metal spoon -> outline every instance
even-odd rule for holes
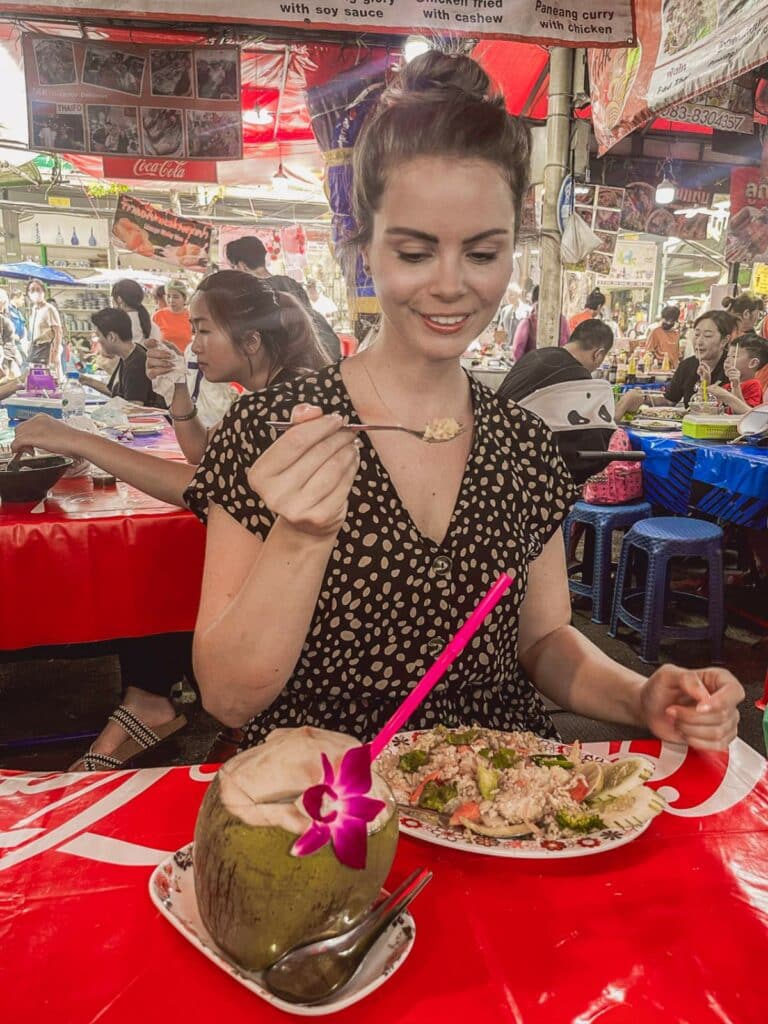
[[[426,867],[413,872],[394,893],[377,906],[361,923],[339,936],[313,942],[290,950],[264,972],[262,982],[271,993],[288,1002],[312,1005],[326,1000],[350,981],[374,943],[432,878],[432,874]]]

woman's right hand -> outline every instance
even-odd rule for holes
[[[169,343],[150,338],[146,340],[147,357],[146,362],[146,373],[151,381],[169,373],[181,371],[187,373],[183,355],[173,346]]]
[[[79,456],[78,440],[83,438],[83,433],[55,418],[46,414],[38,414],[17,426],[11,448],[14,453],[22,452],[31,453],[37,448],[56,454],[68,456]]]
[[[349,494],[359,467],[359,442],[352,432],[344,430],[344,421],[338,414],[324,415],[319,407],[300,404],[292,410],[291,421],[299,425],[288,430],[265,452],[260,456],[248,472],[248,482],[270,510],[297,531],[316,537],[335,537],[346,518]]]
[[[708,364],[702,361],[699,364],[697,372],[699,378],[702,382],[711,383],[711,369]]]

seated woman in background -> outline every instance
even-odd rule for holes
[[[556,735],[541,696],[587,716],[644,727],[662,739],[721,750],[736,734],[742,685],[722,667],[690,671],[666,664],[647,679],[612,660],[573,627],[561,525],[577,494],[550,433],[538,418],[493,394],[461,369],[461,355],[492,321],[511,276],[517,226],[528,177],[530,135],[522,123],[511,117],[480,66],[466,56],[430,51],[405,65],[387,88],[354,146],[353,196],[357,246],[371,275],[383,315],[375,342],[360,355],[238,401],[209,445],[189,493],[190,506],[209,521],[203,586],[195,636],[195,669],[206,708],[228,725],[245,727],[245,745],[259,744],[275,727],[308,725],[348,732],[364,742],[375,736],[503,569],[515,582],[463,654],[409,721],[409,728],[470,724]],[[426,445],[418,435],[431,420],[448,417],[465,427],[448,442]],[[349,431],[349,423],[404,425],[415,433]],[[268,424],[272,420],[294,425],[280,434]]]
[[[329,357],[319,343],[306,313],[292,297],[276,292],[253,276],[235,271],[222,271],[204,279],[192,298],[193,348],[207,379],[214,381],[236,381],[251,392],[325,366]],[[122,641],[118,647],[125,693],[118,718],[109,722],[87,753],[73,766],[75,770],[95,770],[118,766],[140,751],[133,734],[142,735],[141,728],[152,730],[156,739],[144,746],[153,746],[182,728],[186,719],[177,714],[169,696],[172,688],[184,675],[191,678],[191,632]],[[163,459],[73,427],[43,414],[18,426],[12,448],[15,452],[37,448],[59,454],[85,458],[105,471],[162,500],[183,507],[183,492],[196,472],[193,465]],[[173,424],[178,432],[197,426],[194,404],[185,386],[180,385],[171,410],[183,404],[190,412],[177,415]],[[106,310],[112,314],[124,316],[119,310]],[[161,363],[154,374],[165,372]]]
[[[681,361],[662,394],[635,389],[624,395],[622,401],[622,414],[635,411],[642,405],[673,406],[681,403],[687,407],[700,383],[705,380],[707,384],[723,385],[728,379],[724,368],[725,350],[736,326],[736,319],[728,313],[718,310],[705,312],[694,321],[693,343],[694,354]]]

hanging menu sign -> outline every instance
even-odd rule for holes
[[[97,42],[27,34],[23,41],[30,147],[37,150],[90,154],[108,157],[150,158],[155,161],[221,161],[242,159],[242,123],[240,103],[240,53],[236,47],[176,47]]]
[[[289,25],[292,30],[318,30],[341,27],[361,32],[380,32],[392,34],[453,34],[475,37],[525,39],[533,42],[579,47],[625,47],[634,43],[633,0],[258,0],[235,0],[224,9],[213,0],[96,0],[27,0],[18,3],[6,2],[6,6],[28,15],[32,11],[54,14],[76,10],[79,15],[148,16],[158,19],[177,18],[187,23],[206,19],[244,24]]]

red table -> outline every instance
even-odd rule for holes
[[[61,480],[52,491],[44,513],[33,514],[29,505],[0,505],[0,563],[3,569],[0,590],[0,649],[15,650],[36,646],[95,642],[109,639],[189,630],[193,629],[198,605],[205,538],[203,527],[191,513],[168,505],[121,483],[115,488],[94,491],[89,476]],[[170,429],[161,438],[149,439],[134,446],[171,460],[182,458]]]
[[[418,930],[414,950],[398,972],[371,997],[332,1018],[343,1024],[451,1024],[458,1021],[511,1024],[765,1024],[768,999],[764,977],[768,960],[768,765],[755,751],[736,740],[728,754],[700,755],[650,740],[610,744],[610,751],[638,751],[659,759],[653,785],[663,789],[671,807],[638,840],[618,850],[571,860],[502,860],[440,848],[402,837],[390,880],[398,883],[415,865],[430,864],[435,878],[412,907]],[[4,937],[0,971],[0,1002],[5,1020],[55,1021],[64,1024],[157,1024],[218,1022],[256,1024],[289,1020],[206,960],[154,910],[146,889],[152,866],[191,839],[195,816],[212,768],[205,766],[86,775],[0,773],[0,932]],[[589,744],[588,749],[606,754],[608,744]]]

